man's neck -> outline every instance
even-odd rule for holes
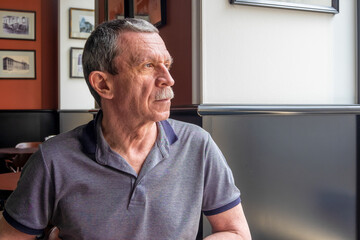
[[[139,173],[144,162],[156,141],[158,131],[156,122],[143,123],[127,119],[127,118],[119,119],[121,118],[114,119],[114,117],[109,114],[104,113],[101,125],[104,137],[107,142],[112,149],[113,150],[121,155],[134,169],[138,173]]]

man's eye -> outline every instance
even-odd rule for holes
[[[152,68],[153,66],[153,64],[152,63],[149,63],[145,64],[145,67],[148,68]]]

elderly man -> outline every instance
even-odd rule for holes
[[[198,230],[200,217],[202,212],[206,215],[213,229],[213,234],[205,239],[251,239],[248,227],[240,201],[240,193],[234,184],[232,174],[223,156],[209,135],[203,129],[190,124],[168,119],[171,100],[174,95],[172,89],[174,81],[169,72],[173,60],[155,27],[143,20],[126,19],[103,23],[96,28],[87,41],[83,55],[84,74],[91,92],[101,108],[94,121],[46,141],[28,162],[24,169],[17,188],[7,201],[3,218],[0,223],[0,239],[34,239],[34,235],[40,234],[49,223],[58,227],[62,239],[146,240],[163,240],[195,239]]]

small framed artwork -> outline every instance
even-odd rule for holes
[[[92,31],[94,30],[95,19],[94,14],[94,10],[89,9],[71,8],[69,10],[69,38],[78,39],[87,39]]]
[[[140,18],[146,20],[151,23],[158,28],[166,24],[166,0],[134,0],[134,17],[136,18]]]
[[[262,6],[267,7],[284,8],[298,10],[315,11],[317,12],[332,13],[334,14],[339,13],[339,0],[316,0],[318,1],[310,0],[229,0],[233,4],[240,4],[245,5]]]
[[[70,78],[84,78],[82,63],[82,58],[83,48],[76,48],[72,47],[71,49],[70,47]]]
[[[140,18],[145,20],[153,24],[158,28],[166,24],[166,0],[106,0],[104,10],[105,8],[105,19],[110,20],[114,19],[133,18]]]
[[[147,14],[142,14],[138,15],[134,15],[134,18],[137,18],[145,20],[149,22],[152,22],[150,20],[150,16]]]
[[[0,9],[0,19],[2,20],[2,24],[0,26],[0,38],[4,39],[25,40],[35,40],[36,36],[35,32],[36,24],[36,13],[33,11],[26,11],[12,10]]]
[[[0,58],[1,62],[0,75],[0,79],[36,79],[36,59],[34,50],[0,50]]]
[[[150,22],[150,20],[149,15],[145,14],[143,15],[135,15],[134,18],[139,18],[147,21]],[[116,15],[116,19],[125,19],[124,15]]]

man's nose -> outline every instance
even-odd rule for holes
[[[158,87],[163,87],[172,86],[176,83],[175,82],[170,73],[168,68],[163,64],[162,63],[159,67],[159,73],[157,79],[156,78],[156,83]]]

